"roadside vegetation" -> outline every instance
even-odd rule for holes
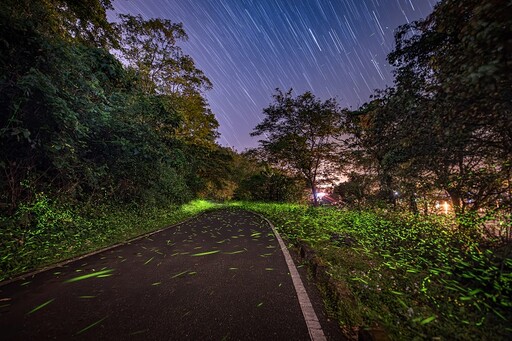
[[[202,212],[215,207],[213,203],[201,200],[196,200],[184,205],[172,205],[165,207],[139,209],[135,207],[127,207],[113,211],[110,206],[97,207],[92,211],[81,210],[75,207],[59,205],[44,195],[36,195],[36,201],[29,205],[22,205],[12,217],[0,217],[0,282],[14,276],[110,246],[185,220]]]
[[[477,238],[478,224],[461,229],[453,217],[442,215],[418,216],[405,212],[392,212],[381,210],[348,210],[325,207],[312,208],[304,205],[282,204],[235,203],[234,206],[258,212],[269,218],[292,246],[307,244],[313,250],[328,276],[337,282],[336,287],[341,291],[342,297],[335,298],[331,293],[325,292],[326,303],[330,311],[338,320],[347,335],[356,335],[359,328],[380,326],[395,340],[431,339],[454,340],[504,340],[512,336],[512,266],[511,247],[498,240]]]

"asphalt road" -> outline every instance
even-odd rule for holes
[[[249,212],[238,210],[222,210],[204,214],[185,223],[132,242],[5,285],[0,287],[0,340],[211,340],[309,340],[309,335],[283,255],[271,229],[263,219]],[[341,334],[318,308],[321,304],[317,293],[312,292],[314,304],[328,339],[341,339]],[[309,284],[308,291],[314,291]]]

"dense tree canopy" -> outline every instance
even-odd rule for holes
[[[219,171],[214,175],[213,169],[223,169],[232,156],[216,144],[218,124],[202,93],[211,88],[211,82],[194,64],[192,58],[183,54],[177,43],[187,37],[181,25],[159,19],[144,20],[140,17],[122,16],[120,23],[112,24],[107,21],[106,10],[110,8],[110,0],[82,2],[69,0],[25,1],[3,1],[0,13],[0,103],[2,107],[0,118],[0,187],[2,208],[12,213],[20,203],[31,201],[36,192],[44,192],[68,202],[78,202],[92,205],[98,202],[152,204],[180,203],[204,192],[217,176],[214,188],[220,191],[225,184],[222,179],[228,172]]]
[[[281,201],[297,197],[298,175],[310,189],[315,200],[317,182],[322,173],[336,173],[343,155],[341,139],[351,135],[352,161],[350,182],[337,190],[352,196],[351,202],[370,202],[368,195],[395,205],[400,197],[416,213],[420,199],[441,191],[448,195],[458,213],[483,207],[511,208],[512,140],[512,75],[510,71],[512,40],[511,2],[506,0],[441,0],[428,18],[399,27],[396,33],[396,48],[388,57],[395,69],[395,86],[375,93],[370,102],[353,111],[341,110],[334,99],[321,101],[309,92],[297,96],[277,90],[269,107],[264,109],[265,119],[254,128],[253,136],[262,136],[260,152],[273,166],[260,164],[216,143],[218,123],[204,95],[212,86],[211,82],[178,45],[188,37],[181,24],[162,19],[144,19],[140,16],[121,15],[117,23],[108,23],[106,10],[111,8],[110,0],[79,1],[69,0],[21,1],[4,0],[0,12],[0,200],[2,210],[13,212],[20,203],[30,201],[37,192],[51,193],[55,198],[78,203],[110,202],[148,204],[181,202],[198,195],[222,200],[234,197]]]
[[[180,125],[174,133],[177,138],[188,144],[202,145],[204,147],[215,148],[215,141],[218,136],[217,130],[218,123],[202,93],[212,88],[212,83],[201,70],[197,69],[192,58],[182,52],[178,42],[187,40],[187,36],[181,24],[177,24],[165,19],[153,19],[145,20],[140,16],[134,16],[121,14],[119,23],[115,25],[120,33],[120,47],[116,52],[123,61],[136,72],[142,90],[147,93],[155,93],[167,97],[173,108],[181,118]]]

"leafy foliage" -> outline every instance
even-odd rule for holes
[[[1,274],[2,278],[122,240],[191,214],[195,209],[183,213],[177,207],[204,192],[210,183],[216,181],[225,185],[231,154],[216,144],[218,124],[201,91],[211,89],[211,83],[195,65],[191,57],[183,54],[177,43],[187,37],[181,25],[163,20],[124,16],[119,24],[108,23],[106,10],[111,8],[110,0],[77,1],[71,0],[19,1],[5,0],[0,9],[0,234]],[[207,195],[213,197],[224,188],[217,184]]]
[[[139,78],[139,86],[143,92],[152,94],[157,93],[167,98],[181,118],[180,124],[174,133],[177,138],[188,144],[196,144],[206,146],[211,148],[215,146],[215,140],[218,136],[218,123],[210,109],[206,100],[202,95],[202,91],[212,89],[212,83],[201,70],[197,69],[193,60],[190,56],[184,54],[177,42],[186,40],[187,36],[181,24],[177,24],[165,19],[153,19],[145,20],[140,16],[134,16],[121,14],[117,28],[121,32],[120,47],[116,52],[137,74]]]
[[[498,206],[502,209],[510,211],[510,182],[512,150],[510,146],[511,108],[510,104],[512,79],[509,72],[510,28],[512,24],[510,17],[504,14],[510,12],[511,2],[506,0],[462,1],[445,0],[440,2],[428,18],[401,26],[396,32],[396,49],[387,57],[395,68],[395,87],[376,94],[371,102],[351,114],[357,155],[365,156],[360,164],[367,167],[366,171],[376,176],[383,197],[393,202],[392,191],[399,191],[408,197],[412,211],[417,211],[416,200],[434,190],[445,191],[450,197],[456,213],[462,214],[467,211]]]
[[[53,0],[41,2],[7,1],[1,11],[0,31],[3,47],[0,57],[0,103],[3,109],[0,118],[1,209],[11,215],[21,204],[34,201],[34,193],[42,192],[56,199],[78,204],[95,205],[102,202],[132,203],[165,206],[190,200],[207,185],[196,178],[203,176],[197,172],[209,159],[202,157],[203,149],[215,151],[219,149],[215,142],[218,124],[200,91],[211,88],[209,80],[195,67],[192,59],[181,52],[177,42],[186,37],[181,25],[157,19],[143,20],[139,17],[123,16],[120,24],[112,25],[106,21],[106,9],[110,8],[110,1],[93,1],[84,6],[82,2]],[[131,66],[126,68],[106,47],[115,48]],[[173,89],[163,87],[174,85]]]
[[[509,324],[512,301],[512,264],[509,247],[507,253],[496,244],[490,247],[488,242],[463,233],[457,227],[457,223],[444,216],[417,216],[410,214],[367,211],[350,211],[327,208],[312,208],[302,205],[242,203],[236,206],[263,213],[275,223],[280,232],[292,243],[305,242],[311,246],[326,266],[327,273],[343,287],[348,287],[356,302],[351,306],[343,302],[334,302],[345,306],[338,313],[342,326],[353,327],[381,325],[398,339],[430,338],[434,337],[451,338],[456,335],[461,339],[507,339],[512,333]]]
[[[304,184],[302,179],[298,179],[288,176],[280,171],[267,166],[241,181],[235,193],[235,199],[242,200],[247,200],[269,202],[300,202],[304,200]]]
[[[183,54],[181,48],[177,45],[177,41],[188,39],[181,23],[177,24],[165,19],[153,19],[145,20],[140,16],[135,16],[120,14],[121,23],[117,25],[121,33],[121,43],[120,54],[139,74],[142,80],[142,86],[145,92],[156,92],[168,94],[173,93],[197,93],[204,89],[209,89],[212,85],[208,78],[201,71],[197,69],[191,57]]]

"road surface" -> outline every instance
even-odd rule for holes
[[[0,287],[0,328],[2,340],[93,340],[309,340],[310,336],[289,271],[277,240],[269,225],[260,216],[241,210],[220,210],[204,214],[186,222],[146,237],[7,284]],[[331,321],[324,331],[327,339],[340,339],[341,335]],[[322,311],[316,311],[321,323],[326,320]],[[313,294],[314,301],[320,299]],[[317,301],[314,306],[319,310]]]

